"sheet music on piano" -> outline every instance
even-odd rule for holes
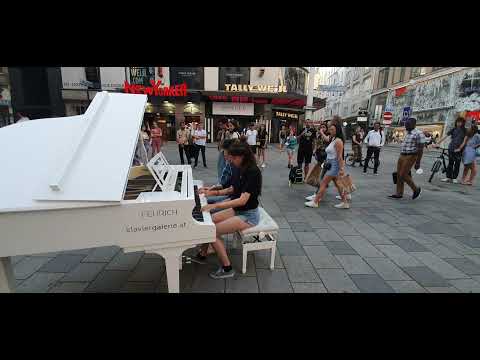
[[[196,245],[215,241],[215,228],[209,213],[199,213],[199,209],[207,200],[196,192],[190,166],[170,165],[162,153],[158,154],[140,171],[131,167],[138,142],[140,129],[147,99],[146,95],[101,92],[97,94],[84,115],[44,119],[17,124],[0,129],[0,160],[7,176],[0,177],[0,279],[0,291],[14,291],[14,285],[9,257],[14,256],[117,245],[126,252],[145,251],[159,254],[165,258],[169,292],[179,292],[179,272],[182,252]],[[30,146],[18,147],[19,136]],[[21,158],[20,162],[10,156],[13,151]]]

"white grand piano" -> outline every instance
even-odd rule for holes
[[[179,292],[179,271],[182,265],[182,252],[197,245],[215,241],[215,229],[209,213],[201,213],[200,208],[207,200],[195,190],[202,183],[193,180],[191,166],[170,165],[160,152],[145,166],[131,168],[147,99],[146,95],[101,92],[97,94],[84,115],[68,117],[42,119],[15,124],[0,129],[0,164],[2,171],[0,178],[0,292],[13,292],[15,283],[10,259],[13,256],[117,245],[127,252],[143,251],[161,255],[165,260],[169,292]]]

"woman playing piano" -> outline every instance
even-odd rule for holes
[[[212,215],[212,220],[215,224],[216,228],[216,241],[212,244],[222,264],[218,270],[210,274],[210,277],[214,279],[221,279],[233,277],[235,273],[227,254],[225,246],[221,238],[222,235],[230,234],[258,225],[259,221],[258,198],[261,194],[262,180],[261,172],[256,163],[255,157],[248,144],[242,142],[233,144],[228,151],[233,165],[240,169],[240,176],[229,188],[216,191],[215,196],[230,195],[230,200],[207,205],[202,208],[202,211],[220,210]],[[208,245],[204,245],[197,257],[198,260],[205,260],[207,253]]]

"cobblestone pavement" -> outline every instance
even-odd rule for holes
[[[264,178],[262,204],[281,227],[274,271],[269,270],[269,254],[265,251],[249,255],[247,273],[228,280],[211,280],[207,274],[219,264],[214,256],[209,259],[209,265],[185,264],[180,274],[182,292],[404,292],[480,292],[480,256],[479,187],[439,183],[440,175],[429,185],[427,179],[433,159],[433,152],[427,154],[423,165],[424,175],[415,175],[415,180],[424,190],[416,201],[410,199],[410,189],[406,187],[406,197],[401,200],[387,199],[393,190],[391,176],[398,154],[398,147],[387,147],[382,151],[379,176],[362,175],[360,168],[348,168],[359,190],[353,194],[351,210],[334,209],[336,194],[332,185],[319,209],[304,208],[304,197],[312,193],[313,188],[307,185],[295,185],[289,188],[287,178],[286,155],[271,147],[268,153],[269,159],[267,168],[263,170]],[[15,257],[13,258],[17,292],[167,292],[164,262],[160,256],[142,253],[124,254],[120,248],[112,246],[99,248]],[[194,172],[196,178],[204,180],[207,185],[215,180],[217,151],[213,144],[207,150],[208,170],[201,165]],[[171,143],[165,147],[164,152],[171,163],[180,163],[175,144]],[[241,254],[230,248],[230,253],[235,269],[241,270]]]

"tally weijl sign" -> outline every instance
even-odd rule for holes
[[[257,85],[235,84],[225,84],[225,91],[234,92],[248,92],[271,93],[287,93],[287,89],[286,85],[272,86],[274,85]]]

